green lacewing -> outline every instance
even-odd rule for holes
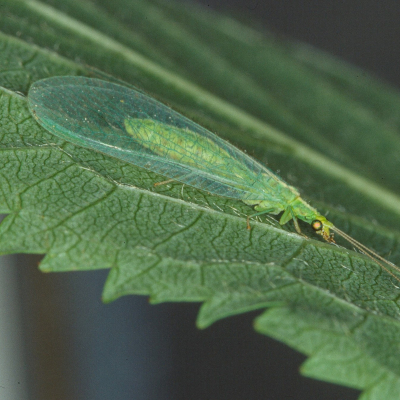
[[[340,235],[352,245],[370,258],[396,279],[400,280],[389,268],[400,272],[399,268],[337,228],[315,209],[302,199],[299,193],[294,187],[290,186],[269,169],[216,135],[156,100],[137,90],[103,80],[81,77],[66,76],[49,78],[35,82],[29,90],[28,99],[30,111],[39,124],[51,133],[76,145],[97,151],[157,173],[166,177],[219,196],[240,200],[254,208],[256,213],[248,217],[247,224],[249,229],[249,217],[268,213],[276,215],[282,213],[280,220],[281,225],[293,220],[297,233],[301,234],[298,219],[310,224],[316,233],[321,235],[327,242],[334,242],[332,231]]]

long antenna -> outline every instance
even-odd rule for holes
[[[346,240],[356,248],[375,262],[384,270],[392,276],[400,283],[400,278],[393,273],[387,267],[391,268],[395,270],[400,273],[400,268],[394,264],[390,262],[384,258],[356,240],[339,229],[335,227],[331,227],[329,228],[338,234],[338,235],[342,237]],[[388,267],[384,266],[383,263],[385,263]]]

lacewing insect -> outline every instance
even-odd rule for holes
[[[53,134],[79,146],[97,151],[162,175],[166,177],[219,196],[241,200],[246,204],[254,207],[256,214],[248,217],[247,224],[249,229],[249,218],[258,215],[283,213],[279,221],[281,225],[293,220],[296,231],[301,234],[298,219],[310,224],[316,233],[320,235],[328,242],[334,242],[332,231],[341,236],[357,249],[366,255],[397,280],[400,280],[389,268],[400,272],[399,268],[337,228],[315,209],[302,199],[298,191],[286,183],[266,167],[216,135],[163,104],[136,90],[98,79],[71,77],[55,77],[37,81],[31,86],[28,97],[30,111],[40,125]]]

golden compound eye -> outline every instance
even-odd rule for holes
[[[311,225],[312,227],[315,231],[319,231],[322,230],[323,226],[322,222],[318,220],[314,220]]]

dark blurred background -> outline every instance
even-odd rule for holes
[[[337,56],[399,87],[400,83],[399,65],[400,29],[400,2],[387,0],[379,1],[368,0],[336,1],[306,1],[284,0],[279,1],[265,0],[196,0],[205,7],[231,15],[249,21],[253,21],[271,31],[279,34],[283,34],[292,39],[308,43],[320,49]]]
[[[146,298],[137,296],[124,297],[109,305],[102,304],[100,298],[107,271],[54,274],[44,275],[36,270],[41,257],[24,255],[16,258],[4,257],[1,279],[7,279],[7,290],[0,298],[6,304],[13,302],[11,308],[2,307],[15,318],[3,335],[22,335],[23,341],[5,344],[3,355],[10,351],[16,364],[7,366],[15,371],[6,382],[0,382],[0,399],[15,399],[91,399],[96,400],[157,399],[161,400],[232,399],[305,399],[344,400],[357,399],[359,391],[301,377],[298,370],[305,357],[282,344],[254,332],[251,321],[261,312],[249,313],[220,321],[202,332],[194,326],[199,304],[175,304],[149,305]],[[400,86],[399,68],[400,14],[400,2],[363,0],[341,1],[317,1],[197,0],[206,8],[218,10],[299,41],[304,41],[359,66],[396,87]],[[4,390],[14,386],[19,389],[13,392]]]

